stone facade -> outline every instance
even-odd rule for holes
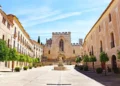
[[[33,57],[36,58],[40,58],[40,60],[41,60],[43,53],[43,46],[34,40],[32,40],[34,48],[33,53],[34,51],[34,53]]]
[[[119,37],[120,33],[120,0],[112,0],[108,7],[107,8],[103,13],[96,23],[94,25],[87,35],[86,35],[83,46],[84,52],[84,54],[91,55],[95,55],[97,58],[97,62],[95,64],[96,67],[101,65],[99,58],[100,52],[104,51],[105,52],[107,53],[109,57],[109,61],[107,63],[108,66],[112,67],[116,66],[120,66],[119,63],[119,61],[117,57],[117,50],[120,50],[120,35]]]
[[[27,33],[22,25],[16,16],[11,14],[7,15],[4,11],[3,12],[1,8],[0,10],[0,39],[1,39],[5,40],[9,48],[16,48],[17,52],[21,54],[27,55],[33,58],[41,58],[41,57],[43,53],[43,47],[40,43],[39,45],[35,40],[34,43],[32,39],[31,41],[31,39],[28,33]],[[6,62],[0,62],[0,70],[2,67],[2,69],[6,67],[11,68],[12,66],[12,62],[8,61],[10,62],[4,63]],[[18,66],[18,64],[19,63],[15,62],[14,67]],[[36,49],[33,48],[35,47]],[[37,49],[39,50],[36,50]]]
[[[81,54],[82,47],[83,46],[79,44],[81,43],[75,43],[71,44],[71,32],[53,32],[52,35],[52,39],[47,40],[46,38],[46,43],[44,47],[44,56],[45,56],[49,59],[58,59],[58,56],[61,54],[63,54],[65,59],[71,58],[75,58],[77,56],[81,56],[82,52]]]

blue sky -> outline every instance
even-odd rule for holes
[[[108,5],[109,4],[111,0],[0,0],[0,4],[2,7],[3,11],[4,11],[8,14],[12,14],[16,15],[22,24],[25,29],[29,34],[32,39],[37,40],[38,36],[40,36],[43,43],[45,43],[46,38],[51,38],[52,36],[51,32],[66,32],[70,31],[72,33],[71,37],[72,39],[72,43],[77,42],[79,38],[84,38],[88,32],[97,20]]]

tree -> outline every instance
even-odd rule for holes
[[[106,62],[110,60],[109,59],[107,53],[103,52],[101,52],[100,55],[100,62],[105,64],[105,76],[106,74]]]
[[[119,60],[120,58],[120,51],[118,49],[117,54]]]
[[[29,63],[30,57],[27,55],[25,55],[26,60],[25,58],[26,66],[27,66],[28,61]]]
[[[12,72],[14,68],[14,61],[17,61],[18,59],[18,57],[17,52],[15,48],[11,49],[13,48],[10,48],[9,53],[9,60],[12,61]]]
[[[38,36],[38,42],[40,45],[40,36]]]
[[[40,59],[38,58],[33,58],[33,62],[36,63],[40,62]]]
[[[28,60],[29,64],[29,65],[33,63],[33,58],[29,57],[29,62]]]
[[[87,62],[89,62],[89,56],[88,55],[84,55],[83,58],[83,60],[86,64],[87,67]]]
[[[26,61],[26,59],[24,55],[22,54],[21,53],[19,58],[20,64],[21,68],[22,67],[22,63]]]
[[[7,61],[8,60],[9,48],[7,46],[5,41],[1,39],[0,40],[0,61]]]
[[[81,57],[76,57],[75,61],[77,64],[81,62],[82,61]]]
[[[98,61],[97,60],[96,57],[92,55],[92,57],[91,55],[89,59],[90,61],[91,63],[92,61],[93,71],[94,69],[94,62]]]

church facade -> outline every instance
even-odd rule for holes
[[[44,56],[48,58],[49,59],[59,59],[59,56],[62,55],[64,59],[75,58],[77,56],[81,56],[82,54],[82,39],[79,39],[79,43],[71,43],[71,32],[53,32],[52,34],[52,38],[51,38],[47,40],[46,38],[46,43],[44,47]]]

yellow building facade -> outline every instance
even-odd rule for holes
[[[71,32],[53,32],[52,34],[52,38],[48,40],[46,38],[46,43],[44,47],[44,56],[48,58],[49,59],[58,59],[59,55],[61,55],[61,53],[64,59],[75,58],[77,56],[81,56],[82,52],[81,54],[82,46],[81,47],[82,42],[81,44],[82,40],[83,39],[79,40],[79,43],[73,43],[72,45],[71,40]]]
[[[96,67],[101,66],[101,64],[99,58],[100,58],[99,56],[102,51],[106,52],[108,54],[109,60],[107,63],[107,65],[113,68],[114,67],[118,67],[120,66],[119,63],[119,59],[117,57],[117,51],[120,50],[120,0],[112,0],[108,7],[105,10],[101,16],[94,25],[86,36],[84,40],[83,49],[84,54],[91,55],[95,55],[97,58],[97,62],[95,64]]]

